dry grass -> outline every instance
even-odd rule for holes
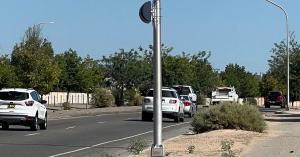
[[[221,140],[230,140],[234,141],[234,144],[232,150],[239,156],[242,152],[246,150],[248,146],[255,137],[261,139],[265,137],[270,136],[266,133],[260,133],[247,131],[237,130],[218,130],[199,134],[195,134],[191,133],[179,136],[164,142],[166,156],[175,157],[210,157],[221,156],[222,152],[221,147]],[[149,149],[138,156],[133,157],[150,157],[150,153]],[[195,146],[194,152],[190,155],[187,148],[193,145]]]

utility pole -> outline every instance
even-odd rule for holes
[[[161,66],[162,68],[161,61],[161,25],[160,4],[160,0],[153,0],[153,14],[152,12],[153,18],[152,16],[153,24],[153,43],[154,57],[153,55],[154,63],[154,115],[154,142],[151,149],[151,156],[154,157],[163,157],[164,155],[163,147],[162,142],[162,89],[162,73]]]
[[[141,8],[139,13],[140,15],[141,20],[146,23],[150,23],[152,20],[153,30],[153,50],[154,54],[152,60],[153,58],[154,86],[154,112],[153,117],[154,121],[153,136],[153,143],[151,149],[151,157],[164,157],[164,148],[162,142],[162,78],[161,51],[161,15],[160,13],[161,9],[160,0],[153,0],[152,4],[152,6],[150,1],[146,2]]]
[[[270,0],[265,0],[268,2],[272,4],[278,8],[284,13],[285,17],[286,33],[286,42],[287,46],[286,47],[287,61],[286,66],[287,64],[287,101],[286,110],[289,110],[290,96],[290,59],[289,55],[290,57],[289,48],[289,32],[288,19],[288,15],[286,10],[280,5],[275,3],[274,1]]]

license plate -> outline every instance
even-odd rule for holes
[[[7,108],[15,108],[15,104],[8,104]]]

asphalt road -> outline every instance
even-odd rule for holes
[[[153,122],[145,122],[141,121],[141,112],[133,112],[131,113],[121,113],[105,114],[93,116],[87,116],[69,119],[50,120],[48,123],[49,126],[47,130],[30,131],[29,128],[21,126],[10,126],[9,130],[0,130],[0,157],[61,157],[98,157],[106,154],[118,156],[128,156],[128,153],[126,149],[132,139],[140,137],[147,140],[150,147],[153,136]],[[172,120],[164,119],[163,124],[163,140],[185,133],[190,127],[190,123],[191,119],[186,118],[184,123],[174,123]]]
[[[270,132],[275,132],[275,135],[257,142],[250,147],[248,152],[243,157],[299,157],[300,155],[300,111],[285,111],[278,108],[273,107],[270,109],[260,109],[266,116],[265,120],[271,123],[269,127]]]

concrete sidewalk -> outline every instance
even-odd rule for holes
[[[300,131],[299,133],[300,127],[300,110],[296,109],[291,109],[290,111],[282,110],[278,111],[271,115],[268,115],[265,119],[268,124],[268,134],[272,135],[271,137],[266,139],[260,140],[253,144],[249,147],[249,151],[242,156],[247,157],[296,157],[300,156]]]

